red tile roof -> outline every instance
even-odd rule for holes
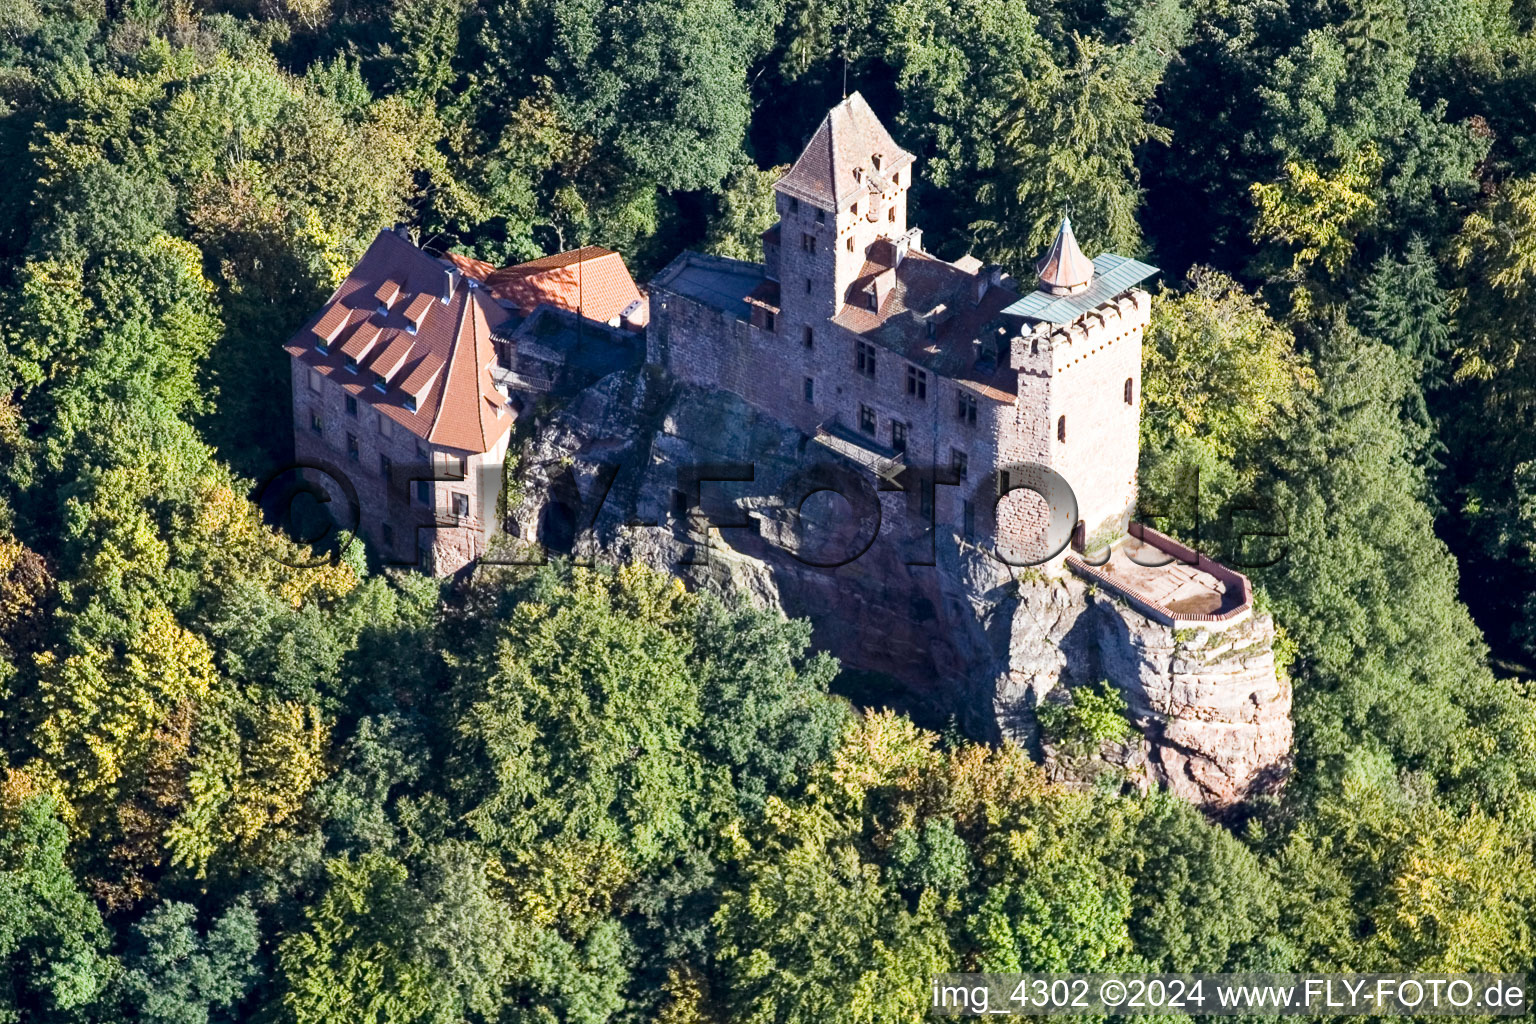
[[[482,282],[496,269],[492,265],[484,261],[454,253],[446,253],[443,258],[449,261],[462,273],[466,276]]]
[[[483,290],[458,279],[446,303],[448,269],[391,230],[382,232],[317,315],[284,346],[296,360],[339,383],[345,390],[425,441],[473,454],[488,451],[510,430],[514,417],[491,379],[490,367],[495,357],[490,332],[509,317]],[[344,351],[324,355],[314,348],[319,327],[335,328],[332,340],[351,324],[355,331],[343,349],[368,330],[376,328],[378,337],[360,361],[361,373],[348,372]],[[379,289],[388,281],[399,282],[400,298],[411,297],[407,305],[397,300],[384,316],[377,311]],[[391,384],[383,394],[372,386],[374,374],[388,372]],[[406,307],[420,318],[415,335],[407,331]],[[407,397],[415,397],[415,409],[407,406]]]
[[[541,303],[576,312],[589,319],[606,324],[614,324],[632,304],[644,301],[619,253],[597,246],[589,246],[493,271],[484,281],[496,298],[512,303],[526,317]],[[638,322],[644,324],[646,317],[642,315]]]
[[[823,209],[837,209],[857,194],[884,190],[892,174],[899,172],[913,161],[912,155],[899,147],[859,93],[855,92],[830,110],[790,171],[775,183],[775,190]]]

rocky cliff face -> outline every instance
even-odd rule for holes
[[[1261,615],[1225,634],[1176,633],[1073,578],[1047,580],[1034,572],[1016,576],[985,551],[904,532],[898,506],[905,495],[877,494],[866,470],[845,463],[802,434],[762,415],[729,394],[682,386],[649,368],[611,375],[542,419],[520,454],[508,502],[509,532],[596,561],[639,561],[681,575],[693,584],[811,618],[815,642],[854,668],[890,675],[977,738],[1018,740],[1042,755],[1063,775],[1082,779],[1107,768],[1142,786],[1164,785],[1203,805],[1222,807],[1279,783],[1290,744],[1290,684],[1274,670],[1272,622]],[[1035,705],[1101,679],[1119,691],[1142,738],[1071,756],[1036,728]],[[799,500],[825,484],[856,497],[850,502],[824,491]]]

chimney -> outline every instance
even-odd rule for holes
[[[981,267],[977,272],[975,282],[975,302],[979,305],[991,287],[1000,286],[1003,274],[1002,268],[994,263]]]
[[[444,270],[444,291],[441,300],[444,305],[450,304],[461,274],[456,268],[449,268]]]
[[[909,244],[909,237],[904,235],[894,241],[894,266],[899,266],[906,257]]]

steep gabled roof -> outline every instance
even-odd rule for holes
[[[448,268],[393,232],[382,231],[324,306],[284,347],[296,360],[342,386],[347,393],[423,440],[468,452],[483,452],[491,449],[512,426],[513,417],[491,379],[489,368],[495,357],[490,330],[508,319],[508,313],[467,280],[450,278]],[[319,330],[347,340],[324,355],[315,348]],[[397,284],[400,292],[388,309],[380,311],[379,291],[388,281]],[[373,386],[375,373],[387,373],[390,380],[382,393]],[[374,335],[366,350],[352,341]],[[348,355],[358,359],[354,370],[346,365]]]
[[[523,315],[529,315],[541,303],[576,312],[588,319],[607,324],[614,323],[633,305],[644,301],[620,254],[600,246],[588,246],[494,271],[484,279],[495,298],[514,304]],[[642,324],[646,318],[641,314],[636,321]]]
[[[829,111],[791,170],[775,184],[775,190],[823,209],[836,209],[854,196],[883,186],[892,176],[914,161],[912,155],[899,147],[861,95],[855,92]]]
[[[499,393],[495,389],[489,368],[495,359],[490,326],[481,302],[464,302],[447,363],[447,372],[443,387],[443,398],[428,436],[431,443],[472,451],[485,451],[492,447],[511,424],[511,417],[505,414]]]

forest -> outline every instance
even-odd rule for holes
[[[0,1021],[820,1024],[922,1020],[936,970],[1527,970],[1536,952],[1536,350],[1523,344],[1536,315],[1536,4],[1525,0],[251,0],[0,0],[0,456]],[[1017,746],[992,747],[839,697],[839,665],[811,648],[809,625],[698,593],[644,568],[488,570],[457,586],[380,567],[360,545],[309,570],[250,501],[254,481],[289,456],[288,362],[281,349],[381,228],[403,222],[427,244],[502,264],[593,242],[620,250],[642,282],[685,247],[748,258],[773,217],[770,183],[845,89],[859,89],[918,162],[912,205],[930,250],[1028,269],[1068,210],[1085,250],[1131,253],[1163,268],[1147,337],[1141,480],[1179,533],[1236,562],[1258,542],[1254,585],[1279,624],[1295,697],[1295,765],[1285,789],[1217,822],[1172,797],[1060,787]]]

